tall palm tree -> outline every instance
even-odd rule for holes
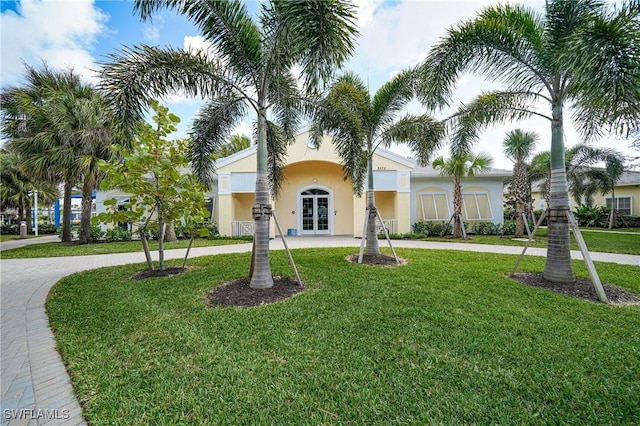
[[[28,173],[40,179],[53,183],[64,183],[64,189],[62,237],[63,242],[71,242],[71,198],[73,186],[78,182],[79,174],[69,149],[70,141],[54,129],[53,117],[63,106],[63,100],[69,97],[82,96],[85,90],[78,76],[70,70],[56,72],[44,64],[39,68],[26,66],[25,85],[18,87],[9,87],[1,92],[1,108],[3,121],[2,132],[9,139],[9,147],[22,157],[22,165]]]
[[[2,110],[6,120],[2,131],[11,138],[9,144],[23,159],[23,167],[40,179],[55,183],[64,182],[63,228],[62,239],[65,243],[71,241],[71,193],[75,184],[82,183],[82,206],[83,211],[80,233],[80,243],[89,243],[92,193],[101,179],[97,161],[109,159],[110,146],[116,131],[112,129],[113,115],[109,113],[103,99],[95,89],[82,81],[70,70],[59,72],[44,65],[39,69],[27,67],[27,83],[22,87],[10,88],[2,92]]]
[[[463,203],[462,188],[462,179],[473,179],[476,175],[484,173],[490,170],[494,160],[486,153],[475,154],[468,152],[466,153],[455,153],[448,160],[441,156],[435,159],[432,163],[433,169],[440,170],[441,176],[451,177],[454,181],[454,194],[453,198],[454,204],[454,223],[453,238],[462,238],[462,226],[461,215]]]
[[[269,179],[271,175],[271,188],[275,196],[282,178],[283,162],[287,144],[293,140],[299,124],[303,105],[302,96],[292,70],[297,64],[305,92],[310,92],[321,82],[327,79],[350,55],[354,47],[352,38],[356,34],[354,10],[350,3],[340,0],[312,1],[271,1],[263,3],[257,23],[240,0],[213,1],[189,0],[135,0],[135,9],[143,19],[148,19],[156,11],[163,8],[173,9],[193,22],[216,51],[217,57],[212,59],[200,52],[195,53],[174,49],[162,49],[146,46],[125,48],[121,55],[112,55],[111,60],[103,69],[103,87],[123,118],[140,119],[150,96],[161,96],[171,90],[180,90],[191,95],[200,95],[211,99],[194,122],[190,158],[193,169],[203,181],[209,181],[214,170],[211,155],[250,108],[255,112],[257,121],[257,160],[256,195],[252,213],[255,221],[254,252],[255,265],[250,284],[252,288],[268,288],[274,285],[269,262],[269,225],[272,208],[270,204]]]
[[[409,74],[402,74],[384,84],[372,97],[363,81],[354,73],[346,73],[335,80],[318,106],[315,121],[311,133],[311,140],[318,146],[324,133],[330,134],[341,159],[345,179],[351,179],[355,194],[362,194],[366,178],[368,216],[366,235],[366,255],[380,255],[376,226],[377,212],[375,204],[373,174],[373,156],[377,148],[381,145],[388,147],[393,143],[401,143],[409,146],[422,166],[426,164],[433,151],[439,146],[443,130],[441,124],[427,115],[407,115],[397,118],[402,109],[409,101],[413,95]]]
[[[566,220],[569,204],[564,156],[563,123],[564,108],[572,104],[575,112],[573,118],[584,137],[595,137],[607,133],[626,134],[640,127],[640,56],[637,49],[640,44],[640,3],[636,0],[625,1],[613,10],[611,5],[599,0],[547,0],[544,15],[519,5],[500,5],[486,8],[475,18],[450,29],[445,37],[433,47],[421,68],[424,84],[421,90],[423,101],[428,104],[446,105],[459,74],[466,71],[474,72],[504,84],[507,90],[484,93],[464,107],[459,117],[459,132],[471,136],[458,138],[468,144],[474,141],[479,129],[495,122],[509,122],[535,116],[547,118],[551,125],[551,174],[549,236],[548,252],[544,274],[545,278],[555,282],[575,281],[569,249],[569,224]],[[545,103],[549,108],[548,115],[535,110],[536,103]]]
[[[516,220],[515,237],[522,238],[524,234],[524,222],[523,215],[528,207],[527,202],[530,190],[530,186],[527,161],[536,145],[539,138],[538,134],[534,132],[527,132],[520,129],[515,130],[508,132],[503,142],[503,153],[514,163],[513,170],[513,178],[511,184],[511,189],[515,199]]]

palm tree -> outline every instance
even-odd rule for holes
[[[40,205],[52,204],[60,196],[56,186],[46,182],[40,182],[36,180],[25,171],[21,164],[20,157],[14,152],[4,149],[0,150],[0,204],[3,210],[6,208],[14,208],[18,210],[18,217],[20,221],[25,220],[27,223],[27,231],[31,233],[32,223],[32,216],[31,212],[34,194],[37,194]],[[35,212],[36,216],[37,221],[37,212]]]
[[[541,195],[545,198],[545,205],[550,206],[550,199],[549,199],[551,180],[551,151],[543,151],[535,155],[534,155],[528,167],[528,171],[530,186],[532,187],[535,182],[540,182],[538,190],[539,190]],[[533,202],[531,195],[529,195],[529,200]],[[530,208],[534,208],[531,205]]]
[[[377,213],[374,196],[373,173],[373,155],[380,145],[387,147],[394,143],[407,144],[412,150],[420,164],[426,164],[434,149],[439,145],[443,130],[441,124],[427,115],[407,115],[397,118],[402,109],[413,96],[409,74],[401,74],[385,84],[372,97],[366,86],[358,76],[352,73],[347,73],[335,79],[317,110],[316,118],[311,133],[311,140],[318,146],[325,132],[333,136],[333,142],[341,159],[345,179],[350,179],[355,193],[361,195],[366,177],[368,217],[366,235],[366,254],[375,256],[380,254],[376,227]]]
[[[564,158],[563,121],[564,108],[572,104],[575,112],[573,118],[586,139],[608,133],[626,134],[640,128],[640,82],[638,46],[640,42],[639,20],[640,2],[631,0],[611,11],[609,4],[596,0],[547,0],[545,4],[545,14],[540,14],[519,5],[500,5],[486,8],[475,19],[464,22],[452,29],[430,52],[421,69],[423,77],[422,100],[428,105],[443,105],[447,103],[459,74],[466,71],[475,72],[504,84],[507,90],[484,93],[464,107],[457,119],[460,123],[458,131],[469,136],[457,138],[469,144],[476,140],[479,129],[496,122],[509,122],[535,116],[546,118],[551,124],[551,174],[549,236],[548,252],[544,277],[555,282],[571,282],[575,280],[569,250],[569,224],[565,217],[570,208]],[[536,103],[548,104],[550,114],[541,113],[534,108]]]
[[[513,170],[513,178],[511,184],[511,189],[515,199],[516,220],[515,237],[522,238],[524,234],[524,222],[523,215],[528,207],[527,202],[530,190],[530,186],[527,161],[536,145],[539,138],[538,134],[534,132],[527,132],[520,129],[515,130],[508,132],[503,142],[503,153],[514,163]]]
[[[229,156],[235,153],[243,150],[247,148],[251,145],[251,140],[247,136],[243,135],[236,134],[231,137],[228,142],[218,147],[213,154],[213,159],[215,160]]]
[[[454,204],[454,223],[453,238],[462,238],[462,224],[461,215],[463,202],[462,191],[462,179],[473,179],[476,175],[484,173],[490,170],[493,162],[493,160],[489,154],[485,153],[480,153],[476,155],[472,153],[455,153],[448,160],[441,156],[435,159],[432,163],[433,169],[440,170],[441,176],[452,177],[454,181],[454,194],[453,198]]]
[[[82,204],[83,214],[81,224],[80,243],[89,243],[92,196],[92,190],[96,189],[100,178],[98,161],[108,159],[110,155],[110,145],[115,132],[112,128],[112,117],[103,100],[94,88],[84,83],[70,70],[62,72],[52,70],[44,65],[39,69],[27,66],[27,83],[22,87],[10,88],[2,92],[2,109],[5,120],[2,132],[10,137],[9,146],[23,158],[23,167],[31,174],[39,179],[54,183],[64,182],[63,228],[62,237],[63,242],[71,242],[71,198],[73,187],[81,181],[83,197]]]
[[[275,196],[282,178],[283,162],[287,144],[293,141],[299,123],[304,102],[292,70],[297,64],[305,92],[311,92],[348,58],[354,47],[352,38],[356,33],[353,5],[341,0],[311,1],[273,1],[262,3],[259,21],[255,22],[243,3],[238,0],[216,1],[186,0],[136,0],[134,4],[142,19],[148,19],[157,9],[170,8],[184,15],[198,27],[217,53],[217,58],[210,59],[205,54],[143,46],[124,49],[121,56],[113,55],[102,71],[103,88],[124,119],[140,119],[150,96],[161,96],[172,90],[182,90],[185,94],[205,96],[211,99],[194,122],[190,158],[195,173],[204,181],[210,181],[214,166],[210,157],[226,139],[233,128],[251,107],[257,118],[257,170],[255,200],[252,212],[255,221],[254,252],[255,265],[250,284],[252,288],[271,288],[273,283],[269,262],[269,225],[272,209],[270,203],[269,182]]]
[[[612,229],[616,224],[616,206],[615,187],[625,171],[624,162],[624,158],[619,152],[614,152],[608,155],[607,155],[604,161],[604,169],[593,168],[587,172],[589,179],[595,182],[597,187],[603,195],[605,195],[610,192],[612,201],[611,206],[611,210],[609,218],[609,229]]]

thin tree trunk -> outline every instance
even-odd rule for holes
[[[143,249],[147,263],[149,271],[153,272],[154,268],[148,243],[146,233],[146,229],[142,229],[140,232],[140,236],[143,247]]]
[[[90,243],[91,214],[92,204],[92,199],[93,179],[85,178],[83,185],[82,191],[81,212],[82,210],[79,237],[79,244],[86,244]]]
[[[454,221],[453,238],[462,238],[462,226],[461,219],[462,199],[461,182],[460,177],[456,176],[454,183]]]
[[[158,243],[159,265],[159,270],[162,271],[164,270],[164,244],[165,224],[162,213],[161,209],[157,207],[158,221]]]
[[[569,221],[567,215],[569,208],[569,200],[565,161],[565,152],[563,138],[563,128],[562,105],[558,103],[553,106],[551,157],[551,179],[549,199],[548,236],[548,247],[545,267],[543,276],[551,282],[574,282],[575,278],[570,251]]]
[[[255,221],[254,232],[254,249],[253,254],[255,262],[250,284],[250,288],[269,288],[273,287],[273,278],[271,273],[270,264],[269,242],[270,208],[267,161],[266,110],[262,109],[258,114],[257,168],[256,186],[255,195],[255,202],[252,213]]]
[[[67,243],[72,241],[71,230],[71,210],[72,192],[73,184],[71,181],[67,180],[64,185],[63,213],[62,224],[62,242],[67,242]]]

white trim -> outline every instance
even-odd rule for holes
[[[624,196],[617,196],[615,197],[616,203],[616,209],[619,213],[624,215],[620,210],[620,199],[628,199],[629,201],[629,216],[633,216],[633,196],[631,195],[626,195]],[[605,201],[604,205],[609,208],[611,208],[608,204],[607,206],[607,201],[612,200],[613,197],[610,196],[608,197],[605,196]]]
[[[334,211],[334,191],[330,188],[326,186],[317,184],[312,184],[298,189],[297,194],[297,235],[334,235]],[[327,214],[328,224],[328,231],[319,231],[315,230],[311,231],[303,231],[302,220],[302,201],[303,197],[302,193],[312,189],[319,189],[327,192],[328,202],[328,210]],[[304,195],[304,197],[321,197],[321,195],[316,196],[308,195]]]

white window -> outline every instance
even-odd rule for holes
[[[429,192],[427,193],[420,193],[422,219],[426,221],[447,221],[451,216],[447,194],[444,192]]]
[[[633,213],[631,208],[632,204],[632,200],[630,196],[626,197],[615,197],[615,208],[620,214],[629,216]],[[605,199],[606,207],[612,208],[612,199],[613,198],[609,197]]]
[[[464,220],[473,221],[494,221],[488,194],[487,192],[469,192],[467,193],[463,193],[463,216]]]

